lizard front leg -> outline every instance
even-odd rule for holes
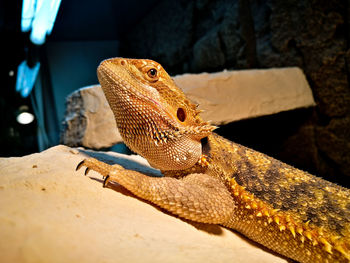
[[[118,165],[109,165],[93,158],[83,160],[77,167],[77,171],[82,166],[87,166],[87,171],[92,170],[96,171],[105,176],[104,186],[113,181],[118,183],[140,198],[147,200],[183,218],[199,222],[217,224],[222,224],[228,221],[233,215],[235,208],[235,204],[231,195],[224,184],[215,178],[205,174],[190,174],[183,178],[179,179],[168,177],[155,178],[147,176],[139,172],[125,169]]]

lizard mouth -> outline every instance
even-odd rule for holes
[[[174,127],[178,125],[171,120],[173,120],[172,116],[165,106],[156,99],[160,97],[159,96],[158,92],[152,87],[137,80],[131,76],[127,69],[125,69],[123,65],[118,65],[108,60],[104,60],[99,66],[97,70],[98,79],[105,94],[110,94],[113,96],[105,96],[111,98],[119,98],[127,96],[129,103],[133,106],[139,104],[136,100],[141,101],[145,101],[145,103],[154,113],[158,113],[159,117],[163,118],[170,126],[178,130]],[[108,101],[112,108],[117,101]],[[122,100],[125,101],[125,98]]]
[[[154,104],[158,107],[161,107],[160,103],[159,103],[154,99],[141,92],[140,89],[134,88],[132,79],[126,69],[123,68],[123,66],[119,66],[112,63],[108,63],[108,61],[103,61],[98,68],[97,72],[99,81],[101,85],[104,92],[111,93],[116,97],[120,96],[122,93],[126,93],[129,95],[133,95],[138,98],[146,100]],[[143,86],[144,89],[150,89],[145,85],[140,84],[142,83],[137,83],[138,86]]]

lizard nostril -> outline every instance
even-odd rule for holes
[[[126,61],[125,60],[121,60],[120,63],[123,67],[126,63]]]

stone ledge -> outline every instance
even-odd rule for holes
[[[173,77],[176,84],[181,87],[189,98],[199,104],[199,108],[205,110],[202,114],[203,119],[212,121],[214,125],[223,125],[234,121],[278,113],[284,111],[313,106],[316,105],[310,88],[303,72],[298,68],[279,68],[254,70],[226,71],[215,73],[187,74]]]
[[[102,90],[99,85],[92,85],[78,90],[69,95],[66,101],[66,112],[60,139],[61,143],[70,146],[82,146],[95,149],[99,149],[113,146],[115,144],[123,141],[120,135],[115,122],[113,113],[110,108]]]
[[[166,213],[156,207],[136,198],[116,183],[109,188],[102,188],[102,177],[92,170],[88,176],[83,176],[83,169],[76,172],[75,167],[83,159],[90,156],[106,161],[120,164],[127,168],[149,173],[159,176],[159,172],[148,165],[145,159],[135,155],[131,156],[114,153],[105,153],[74,149],[60,145],[42,152],[22,157],[0,158],[0,262],[6,263],[15,262],[139,262],[253,262],[288,262],[236,233],[220,226],[188,222]]]

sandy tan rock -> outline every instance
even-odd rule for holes
[[[93,85],[78,90],[74,92],[67,98],[66,105],[66,112],[63,124],[63,130],[61,133],[61,142],[66,145],[73,146],[80,146],[82,145],[89,148],[99,149],[112,146],[118,142],[123,142],[116,126],[113,113],[110,108],[101,87],[98,85]]]
[[[102,188],[101,176],[92,171],[88,177],[83,176],[83,171],[74,172],[78,162],[88,155],[94,156],[107,161],[117,162],[128,168],[134,168],[158,175],[159,172],[149,167],[146,161],[138,156],[129,156],[113,153],[93,152],[68,148],[64,146],[57,146],[40,153],[18,158],[0,158],[0,262],[168,262],[286,262],[285,260],[264,250],[234,232],[218,226],[186,222],[136,198],[118,185],[108,188]]]
[[[199,108],[204,110],[202,117],[206,120],[212,120],[213,124],[219,125],[244,119],[268,115],[284,111],[313,106],[315,105],[311,89],[301,69],[295,67],[293,68],[280,68],[252,70],[230,71],[226,71],[215,73],[187,74],[174,77],[176,84],[183,89],[187,96],[194,101],[199,104]]]
[[[298,68],[283,68],[277,69],[229,71],[214,73],[186,74],[173,77],[176,84],[195,102],[199,104],[199,108],[204,110],[202,117],[206,120],[211,120],[213,124],[220,125],[239,120],[271,114],[304,107],[309,107],[315,105],[311,90],[302,71]],[[67,100],[67,111],[64,123],[65,128],[61,136],[61,142],[66,145],[73,146],[82,145],[86,147],[98,149],[104,147],[109,147],[122,141],[114,120],[113,114],[107,103],[101,87],[97,85],[81,89],[71,95]]]

